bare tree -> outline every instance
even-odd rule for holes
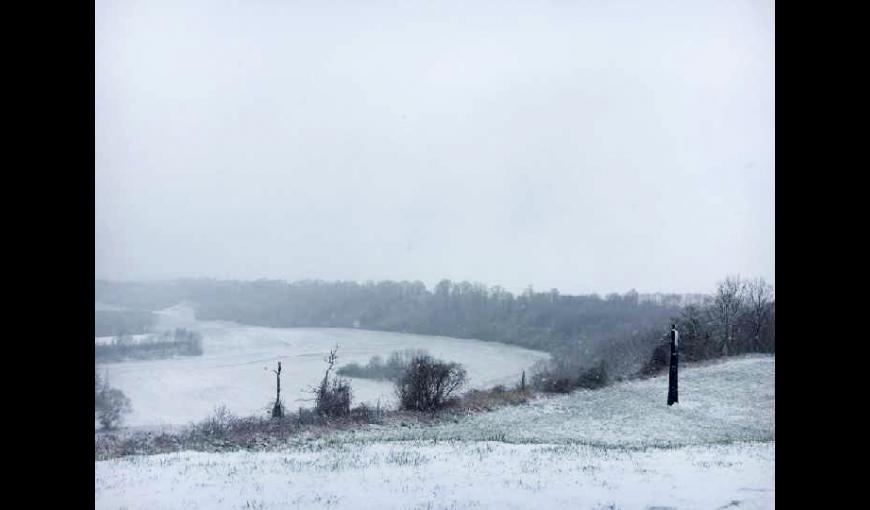
[[[318,414],[322,416],[330,417],[347,416],[350,412],[351,389],[349,384],[343,379],[335,377],[330,380],[330,373],[333,369],[337,359],[337,353],[338,345],[331,350],[326,360],[328,366],[324,376],[319,387],[314,390],[315,398],[315,409]]]
[[[744,311],[746,284],[737,276],[730,276],[718,284],[712,305],[710,309],[712,321],[717,330],[719,342],[723,356],[728,356],[729,348],[733,343],[735,338],[737,325]]]
[[[685,355],[686,361],[694,361],[708,358],[715,355],[712,351],[709,338],[710,336],[710,326],[707,315],[704,309],[695,305],[688,305],[681,311],[680,315],[676,320],[680,334],[680,344],[681,355]]]
[[[320,387],[324,387],[327,385],[330,371],[334,368],[335,363],[337,359],[337,351],[338,347],[337,346],[330,351],[325,361],[327,362],[327,368],[323,379]]]
[[[771,315],[771,305],[773,298],[773,290],[772,286],[766,283],[761,277],[747,282],[745,288],[745,300],[746,308],[745,319],[749,328],[749,350],[754,351],[761,348],[761,334]]]
[[[278,365],[278,369],[273,371],[276,375],[276,399],[271,412],[273,418],[282,418],[284,415],[284,407],[280,397],[280,381],[281,367],[281,363],[279,360]]]

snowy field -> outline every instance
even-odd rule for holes
[[[679,376],[680,402],[672,407],[666,405],[668,374],[653,378],[620,383],[597,390],[579,390],[567,395],[543,398],[524,406],[506,407],[492,412],[476,414],[458,422],[432,426],[412,425],[397,428],[373,427],[366,431],[337,435],[337,440],[439,440],[458,438],[466,440],[501,440],[510,442],[565,443],[581,442],[586,445],[635,448],[662,447],[744,441],[773,441],[775,437],[775,356],[751,355],[681,368]]]
[[[774,401],[775,357],[747,356],[681,370],[680,405],[666,407],[667,376],[618,384],[599,391],[582,391],[431,427],[372,427],[360,433],[340,434],[322,439],[300,438],[281,451],[264,452],[204,453],[187,452],[95,462],[95,508],[475,508],[774,509],[775,422]]]
[[[741,444],[638,451],[607,449],[576,445],[538,445],[489,442],[399,443],[328,445],[284,452],[207,454],[190,452],[98,462],[96,468],[96,508],[169,509],[250,508],[266,509],[321,508],[377,509],[508,508],[526,509],[597,508],[641,509],[654,508],[715,509],[721,508],[764,509],[774,508],[774,443]]]
[[[158,336],[154,334],[137,334],[135,335],[125,335],[130,339],[133,344],[142,342],[153,337]],[[111,345],[116,337],[114,336],[102,336],[94,338],[95,345]]]
[[[202,333],[204,355],[161,360],[133,361],[101,365],[108,373],[110,384],[122,390],[131,400],[133,411],[124,422],[129,427],[156,427],[186,424],[204,419],[219,405],[224,405],[232,412],[239,415],[265,414],[266,407],[274,400],[275,378],[273,373],[278,361],[282,362],[282,396],[289,409],[312,406],[310,389],[319,382],[326,367],[324,359],[329,350],[339,344],[338,366],[353,362],[364,364],[375,354],[386,358],[392,351],[412,348],[428,350],[434,357],[462,363],[468,371],[470,387],[486,388],[498,384],[515,385],[523,372],[539,360],[548,358],[549,354],[500,343],[463,339],[337,328],[273,328],[246,326],[224,321],[196,321],[191,307],[180,305],[158,312],[158,331],[181,327]],[[394,403],[393,385],[388,382],[352,378],[353,405],[363,402],[388,406]],[[111,339],[95,337],[95,342],[103,343]]]

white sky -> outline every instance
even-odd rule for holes
[[[442,278],[477,281],[518,291],[527,285],[569,293],[641,291],[707,292],[727,274],[763,277],[774,284],[774,83],[774,2],[761,1],[578,1],[210,2],[105,1],[96,1],[95,66],[95,276],[125,280],[183,277],[381,280],[420,279],[430,286]]]

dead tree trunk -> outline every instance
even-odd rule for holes
[[[279,360],[278,365],[278,369],[276,372],[276,388],[277,392],[276,397],[276,402],[280,401],[280,377],[281,367],[281,363]]]
[[[283,405],[280,399],[280,383],[281,363],[279,360],[277,371],[273,371],[276,375],[276,400],[273,406],[272,413],[272,418],[279,418],[283,417],[284,413]]]

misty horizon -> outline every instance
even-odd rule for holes
[[[569,292],[557,287],[540,288],[530,284],[518,288],[514,288],[499,284],[469,280],[457,280],[449,278],[440,278],[432,282],[425,281],[419,278],[402,280],[384,279],[379,280],[371,279],[360,280],[342,279],[302,278],[292,280],[279,278],[256,278],[248,279],[204,277],[172,277],[174,278],[132,279],[95,278],[95,282],[126,284],[163,284],[176,282],[195,281],[234,282],[242,283],[273,282],[288,284],[307,282],[322,282],[327,284],[342,283],[354,283],[358,285],[377,284],[382,282],[407,283],[421,282],[428,292],[433,292],[439,281],[448,280],[455,284],[464,282],[476,285],[482,285],[490,289],[499,288],[516,296],[520,296],[530,288],[536,293],[547,293],[553,290],[557,291],[562,295],[589,296],[596,295],[603,298],[611,294],[617,294],[621,296],[634,292],[642,296],[647,295],[711,296],[715,294],[715,285],[706,291],[690,291],[684,292],[661,289],[644,290],[633,287],[624,290],[576,292]],[[723,280],[728,276],[737,277],[745,280],[754,279],[743,275],[727,275],[719,280]]]
[[[726,276],[760,277],[775,285],[775,179],[774,4],[753,2],[597,3],[530,5],[510,2],[329,5],[318,3],[96,2],[95,13],[95,278],[116,281],[163,281],[185,277],[230,280],[423,281],[429,289],[442,279],[498,285],[518,295],[530,284],[537,292],[555,288],[565,294],[654,293],[711,293]]]

